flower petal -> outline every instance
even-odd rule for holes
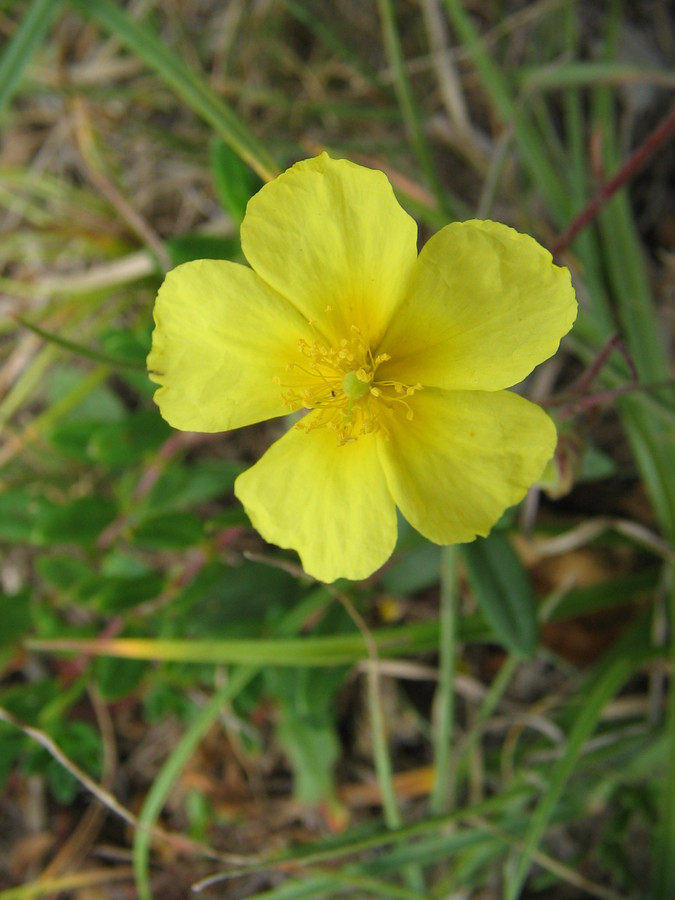
[[[299,162],[260,190],[249,202],[241,230],[242,248],[252,268],[273,288],[291,301],[329,340],[335,335],[348,336],[353,325],[359,328],[367,341],[377,342],[402,298],[417,257],[416,223],[399,205],[388,180],[382,172],[359,166],[346,160],[333,160],[324,153],[317,157]]]
[[[238,477],[235,483],[235,494],[244,506],[253,525],[267,541],[299,552],[305,572],[320,580],[328,583],[342,577],[359,580],[369,576],[387,560],[395,546],[397,530],[395,508],[378,457],[376,443],[371,435],[338,447],[334,430],[322,426],[306,432],[294,427],[271,446],[258,463]],[[310,413],[304,421],[309,423],[316,414]]]
[[[486,535],[506,508],[520,501],[530,486],[537,480],[554,451],[556,440],[555,426],[546,413],[534,404],[511,392],[450,392],[426,388],[409,400],[415,418],[411,422],[399,415],[392,415],[388,424],[389,440],[379,440],[380,455],[392,496],[407,520],[422,534],[436,543],[446,544],[470,541],[477,535]]]
[[[568,269],[554,265],[550,253],[529,236],[497,222],[475,220],[448,225],[429,239],[421,252],[405,299],[378,349],[387,352],[393,359],[382,368],[382,377],[454,390],[475,389],[493,391],[514,385],[528,375],[535,366],[555,353],[560,341],[575,321],[577,305]]]
[[[286,366],[297,354],[297,338],[312,339],[311,329],[299,313],[246,266],[220,260],[200,260],[184,264],[169,272],[159,292],[154,310],[155,328],[148,363],[151,378],[161,386],[153,396],[163,416],[174,428],[213,433],[243,426],[289,413],[282,403],[282,388],[273,381],[275,377],[288,381]]]

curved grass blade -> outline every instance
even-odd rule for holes
[[[126,357],[118,356],[89,348],[83,345],[42,329],[19,316],[12,317],[23,326],[49,343],[54,344],[75,354],[115,368],[130,369],[145,372],[146,368],[144,364]]]
[[[214,128],[217,133],[267,182],[275,177],[279,171],[275,161],[246,125],[212,88],[203,75],[194,71],[168,47],[164,45],[158,37],[149,27],[134,20],[122,6],[108,0],[96,0],[95,4],[87,0],[70,0],[71,4],[86,18],[92,19],[113,34],[160,76],[185,103]]]

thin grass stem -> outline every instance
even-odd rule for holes
[[[407,73],[391,0],[378,0],[383,37],[386,54],[394,75],[394,85],[404,123],[422,171],[441,208],[452,218],[452,212],[447,195],[442,189],[433,163]]]
[[[436,816],[449,812],[453,806],[453,791],[454,777],[452,757],[454,714],[454,683],[457,649],[457,607],[458,603],[457,572],[459,554],[457,546],[447,546],[442,549],[439,630],[439,682],[434,701],[434,724],[433,747],[435,777],[430,799],[430,810],[432,815]]]

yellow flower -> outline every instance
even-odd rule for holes
[[[303,410],[303,416],[235,483],[235,493],[265,540],[298,551],[306,572],[323,581],[366,578],[387,560],[394,548],[397,534],[396,507],[420,533],[438,544],[465,542],[487,533],[505,509],[521,500],[553,454],[557,435],[552,421],[538,406],[505,389],[522,380],[535,366],[553,354],[577,315],[570,277],[535,240],[499,223],[478,220],[449,224],[431,238],[418,256],[416,222],[398,205],[385,174],[323,155],[296,164],[251,198],[241,229],[242,248],[251,267],[217,259],[188,262],[169,273],[158,294],[149,371],[160,386],[154,397],[165,419],[177,429],[220,432]]]

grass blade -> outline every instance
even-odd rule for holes
[[[488,95],[505,124],[512,123],[516,141],[525,167],[529,172],[533,182],[542,190],[555,217],[562,224],[572,213],[568,190],[555,168],[536,128],[513,97],[512,90],[499,66],[494,62],[472,22],[464,4],[457,0],[444,0],[445,8],[451,23],[459,37],[466,47]]]
[[[396,92],[402,117],[421,168],[442,209],[450,216],[451,211],[447,193],[441,188],[423,130],[415,99],[408,79],[391,0],[377,0],[382,24],[383,37],[387,56],[394,73]]]
[[[452,809],[454,788],[453,737],[455,712],[454,695],[454,682],[457,652],[457,630],[459,615],[458,578],[458,563],[459,551],[457,546],[449,546],[442,549],[440,610],[439,619],[439,682],[434,701],[434,730],[433,737],[435,778],[430,799],[430,811],[432,815],[439,815]]]
[[[11,41],[5,48],[0,58],[0,117],[8,106],[18,87],[25,69],[30,62],[35,51],[39,47],[51,25],[53,19],[61,4],[58,0],[32,0],[25,13]]]
[[[653,654],[648,637],[647,621],[644,617],[641,622],[643,628],[633,627],[624,638],[617,641],[604,665],[600,666],[578,694],[581,708],[569,731],[565,751],[553,767],[547,789],[532,815],[530,825],[524,839],[524,848],[507,883],[504,895],[505,900],[515,900],[519,897],[534,855],[566,785],[576,768],[586,743],[592,734],[607,702],[613,697],[633,671]]]
[[[14,316],[17,322],[49,343],[56,345],[75,354],[115,368],[130,369],[145,372],[146,368],[144,364],[135,361],[131,359],[106,353],[102,351],[93,350],[81,344],[69,340],[51,332],[46,331],[19,316]]]
[[[666,738],[669,744],[669,751],[667,755],[667,764],[660,821],[656,833],[654,856],[654,873],[650,896],[655,900],[665,897],[675,896],[675,708],[675,691],[671,677],[666,714]],[[673,633],[673,623],[675,623],[675,573],[672,566],[667,570],[669,595],[668,610],[671,631],[669,653],[670,671],[675,673],[675,637]]]
[[[253,134],[248,127],[211,87],[203,75],[192,70],[146,26],[133,20],[125,9],[110,0],[96,0],[95,4],[84,0],[70,0],[71,4],[86,18],[92,18],[121,41],[162,78],[190,108],[212,126],[216,133],[238,153],[266,182],[278,175],[278,167],[269,153]]]
[[[493,628],[497,638],[508,650],[525,658],[531,657],[536,648],[538,638],[535,595],[529,577],[522,563],[506,537],[501,533],[496,531],[486,538],[477,538],[474,542],[463,545],[462,550],[470,581],[482,612]]]
[[[32,642],[31,649],[54,651],[73,651],[98,655],[110,655],[129,658],[204,663],[209,662],[223,664],[231,663],[284,666],[330,666],[350,664],[368,658],[369,652],[361,633],[343,635],[282,639],[204,641],[176,640],[158,640],[137,638],[103,639],[60,639]],[[437,623],[430,622],[401,628],[375,630],[372,634],[378,653],[383,656],[402,655],[433,649],[437,640]]]
[[[147,795],[139,816],[139,822],[149,829],[155,825],[167,798],[177,781],[180,773],[201,741],[222,711],[245,687],[257,673],[257,669],[249,667],[239,669],[231,675],[226,685],[216,692],[195,718],[172,752],[155,779]],[[133,864],[139,896],[143,900],[152,900],[148,867],[151,836],[150,831],[140,828],[135,831],[133,850]]]

